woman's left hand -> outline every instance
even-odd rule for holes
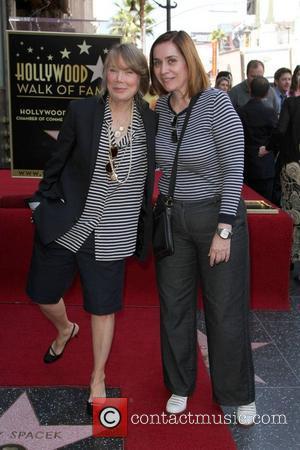
[[[217,233],[215,233],[211,243],[210,250],[208,255],[210,260],[209,262],[211,267],[222,262],[228,262],[230,255],[231,239],[224,239],[220,237]],[[231,225],[225,224],[218,224],[218,227],[229,229],[231,232]]]

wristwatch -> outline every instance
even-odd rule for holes
[[[230,239],[233,233],[229,229],[225,228],[218,227],[216,231],[217,235],[221,237],[223,239]]]

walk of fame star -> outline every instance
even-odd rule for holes
[[[208,347],[206,335],[202,332],[198,330],[197,332],[198,336],[198,343],[206,368],[209,369],[209,368]],[[270,344],[270,342],[254,342],[250,344],[253,351],[254,351],[259,348]],[[255,374],[255,382],[263,384],[266,384],[266,382],[260,378],[260,377]]]
[[[82,44],[77,44],[77,45],[80,49],[80,54],[84,53],[89,54],[89,49],[91,46],[92,45],[87,45],[85,39]]]
[[[96,65],[87,65],[86,67],[93,72],[93,75],[90,82],[92,82],[99,78],[102,78],[103,74],[103,62],[101,56],[99,56],[97,61]]]
[[[30,448],[30,450],[53,450],[92,436],[92,425],[71,425],[48,426],[40,425],[40,424],[25,391],[4,413],[0,419],[0,444],[15,444],[22,445],[26,448]]]
[[[68,51],[66,48],[62,51],[59,52],[62,54],[62,59],[66,58],[69,59],[69,55],[71,52],[72,51]]]

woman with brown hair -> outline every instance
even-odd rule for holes
[[[196,383],[197,347],[196,312],[199,280],[202,286],[209,353],[210,368],[214,398],[219,404],[238,406],[238,421],[244,425],[253,425],[256,412],[254,400],[254,376],[248,326],[249,277],[248,238],[245,206],[240,197],[243,180],[244,139],[241,123],[227,95],[220,90],[210,89],[208,79],[193,42],[189,35],[183,31],[171,31],[160,36],[153,44],[150,54],[150,69],[152,88],[160,97],[155,108],[160,115],[156,140],[156,161],[162,172],[159,187],[160,192],[159,201],[164,201],[168,191],[174,157],[187,111],[192,100],[194,104],[180,146],[172,215],[175,252],[172,256],[167,256],[156,261],[157,278],[161,307],[161,336],[164,382],[172,394],[167,403],[166,410],[170,413],[180,413],[186,409],[188,396],[192,395]]]
[[[151,239],[152,221],[152,194],[154,179],[154,136],[156,125],[156,116],[142,97],[148,91],[149,73],[146,58],[133,44],[121,44],[112,48],[105,60],[100,98],[94,97],[71,102],[57,142],[57,150],[48,163],[38,190],[30,202],[36,227],[36,233],[27,289],[27,293],[56,328],[57,335],[44,356],[44,363],[54,363],[62,357],[68,343],[78,334],[79,326],[69,320],[63,299],[64,294],[73,281],[75,274],[79,271],[82,284],[85,310],[91,314],[92,337],[94,364],[90,382],[90,394],[86,410],[91,414],[93,398],[106,396],[105,385],[105,367],[113,338],[115,313],[122,308],[122,296],[125,260],[134,253],[144,260]]]
[[[297,65],[294,70],[293,72],[289,94],[290,97],[296,97],[300,96],[300,65]]]

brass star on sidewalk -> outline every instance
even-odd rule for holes
[[[0,443],[3,445],[15,444],[22,445],[31,450],[54,450],[89,437],[92,435],[92,425],[70,425],[44,426],[40,424],[28,398],[26,393],[24,392],[2,416],[0,420]]]

